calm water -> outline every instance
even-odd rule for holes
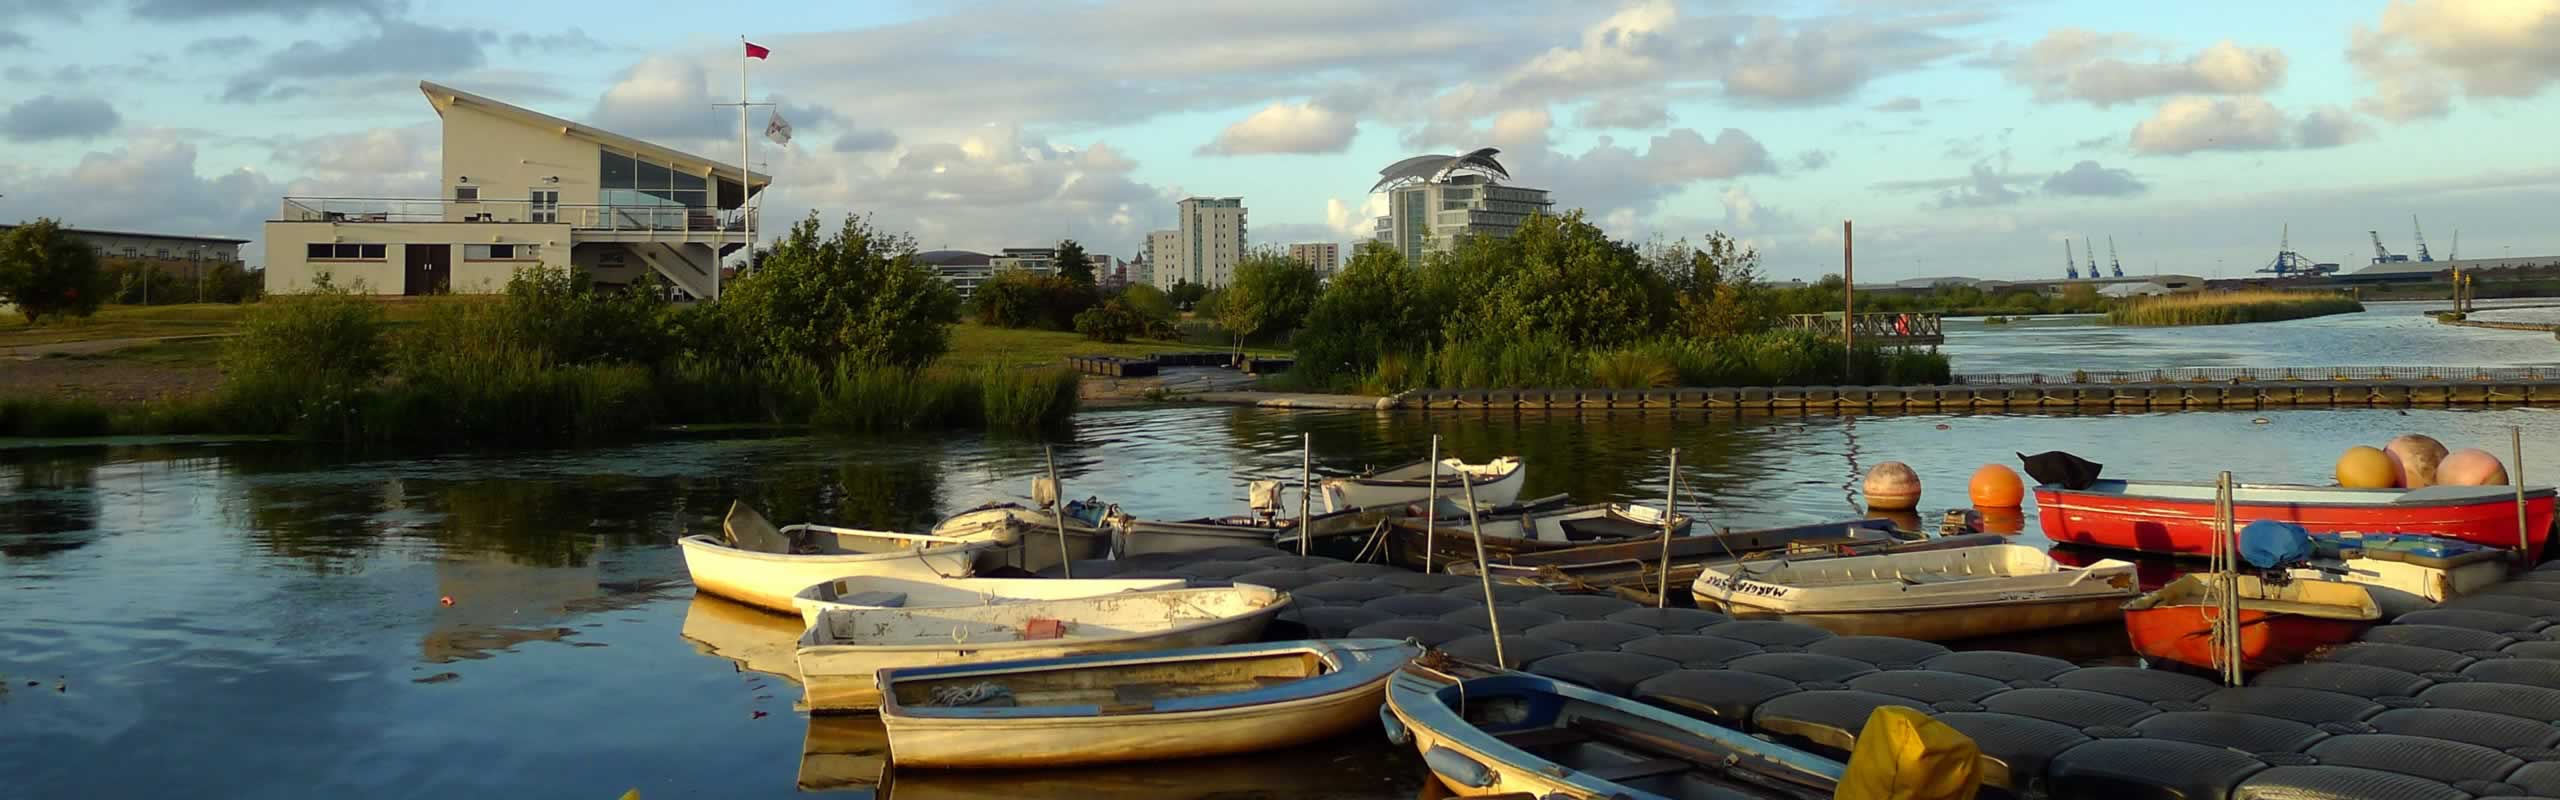
[[[856,441],[792,438],[667,441],[584,451],[360,457],[286,446],[151,445],[0,449],[0,777],[0,796],[406,797],[521,796],[777,797],[877,780],[879,731],[858,721],[811,721],[791,710],[798,688],[767,671],[788,672],[792,621],[693,596],[672,539],[708,527],[733,496],[762,505],[776,517],[914,530],[959,507],[1022,494],[1042,463],[1037,441],[956,436]],[[1243,478],[1295,474],[1299,434],[1312,433],[1319,472],[1420,457],[1436,432],[1453,455],[1524,454],[1532,465],[1528,493],[1657,501],[1671,447],[1718,524],[1750,527],[1851,515],[1853,476],[1884,458],[1910,462],[1929,483],[1924,510],[1961,505],[1963,475],[2022,450],[2069,449],[2108,464],[2111,474],[2202,478],[2220,468],[2254,481],[2323,481],[2339,448],[2413,430],[2504,453],[2509,425],[2525,430],[2530,477],[2560,476],[2560,414],[2536,411],[2329,410],[2108,416],[2020,415],[1712,418],[1700,415],[1437,417],[1178,406],[1087,412],[1057,454],[1070,494],[1098,494],[1140,514],[1193,515],[1238,509]],[[1257,759],[1100,772],[902,776],[895,797],[1413,797],[1421,783],[1412,758],[1370,735]],[[2302,346],[2319,334],[2276,325],[2197,333],[2055,329],[1956,334],[1957,359],[2027,361],[2037,349],[2012,339],[2121,336],[2162,358],[2184,359],[2257,336]],[[2372,343],[2364,352],[2313,349],[2263,363],[2388,363],[2410,335],[2409,310],[2337,319],[2335,341]],[[2555,344],[2543,336],[2466,330],[2438,360],[2546,360]]]
[[[2130,370],[2178,367],[2482,366],[2560,363],[2560,345],[2547,334],[2440,325],[2421,313],[2450,307],[2449,301],[2371,302],[2363,313],[2261,324],[2164,328],[2120,328],[2103,325],[2096,315],[2045,316],[2007,325],[1984,325],[1980,318],[1946,320],[1944,326],[1955,371],[1960,373],[2069,372],[2076,370]],[[2560,321],[2560,308],[2489,313],[2481,318],[2523,321]],[[2547,300],[2502,300],[2482,302],[2483,308],[2551,303]]]

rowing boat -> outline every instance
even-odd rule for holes
[[[1503,457],[1481,464],[1470,464],[1458,459],[1444,459],[1439,463],[1435,483],[1432,463],[1425,460],[1351,477],[1325,479],[1318,486],[1329,511],[1419,502],[1432,497],[1467,498],[1467,488],[1460,476],[1473,484],[1473,500],[1482,505],[1501,506],[1516,501],[1525,482],[1525,466],[1519,458]]]
[[[1484,557],[1490,562],[1529,566],[1565,566],[1629,560],[1660,562],[1664,555],[1659,509],[1641,506],[1617,506],[1631,511],[1571,533],[1569,514],[1589,514],[1597,505],[1512,516],[1479,516],[1485,530]],[[1734,557],[1800,546],[1882,544],[1897,542],[1896,526],[1889,520],[1856,519],[1756,530],[1729,530],[1703,535],[1688,535],[1687,517],[1682,515],[1671,539],[1669,556],[1675,563]],[[1438,529],[1426,536],[1421,519],[1409,515],[1392,523],[1389,553],[1394,562],[1418,569],[1424,567],[1421,553],[1430,550],[1432,565],[1474,561],[1477,555],[1475,540],[1463,509],[1453,518],[1445,508],[1437,515]],[[1524,518],[1541,533],[1537,538],[1520,538]]]
[[[794,614],[793,596],[810,585],[847,576],[903,577],[926,580],[969,577],[979,554],[996,545],[990,541],[843,528],[813,524],[795,524],[776,530],[762,515],[741,503],[734,503],[723,523],[723,536],[691,535],[679,540],[688,573],[698,590],[778,613]]]
[[[1519,585],[1533,585],[1560,591],[1571,590],[1585,591],[1633,588],[1649,591],[1666,582],[1661,576],[1659,546],[1648,554],[1640,543],[1622,548],[1623,556],[1613,560],[1598,559],[1598,551],[1587,557],[1570,550],[1516,554],[1507,561],[1487,565],[1496,581]],[[1708,566],[1723,566],[1783,557],[1794,561],[1952,549],[2007,544],[2010,538],[1998,534],[1974,533],[1906,540],[1897,538],[1810,538],[1798,540],[1783,549],[1731,553],[1719,552],[1705,558],[1674,556],[1667,584],[1688,587]],[[1446,572],[1474,576],[1477,567],[1467,560],[1446,564]],[[1875,530],[1889,535],[1893,525],[1881,521],[1863,520],[1879,523]],[[1684,542],[1675,538],[1675,552],[1685,552],[1676,547]]]
[[[936,524],[931,534],[965,540],[988,540],[996,545],[979,557],[979,569],[1007,566],[1034,573],[1060,565],[1062,560],[1088,560],[1102,557],[1110,538],[1100,525],[1107,511],[1100,503],[1092,501],[1067,501],[1061,514],[1011,503],[992,503],[964,511]]]
[[[1184,579],[1098,579],[974,578],[925,580],[879,577],[849,577],[813,584],[795,595],[793,602],[805,625],[814,625],[820,611],[832,608],[936,608],[1025,601],[1082,598],[1128,591],[1146,591],[1184,588]]]
[[[2349,642],[2383,615],[2367,588],[2358,584],[2324,580],[2295,580],[2271,584],[2253,575],[2236,576],[2242,664],[2245,671],[2259,671],[2298,662],[2317,648]],[[2124,605],[2125,624],[2134,649],[2147,659],[2179,663],[2203,669],[2216,669],[2214,631],[2219,595],[2211,574],[2188,574]]]
[[[893,761],[900,768],[1009,768],[1074,766],[1212,756],[1275,749],[1332,737],[1366,724],[1377,714],[1388,677],[1421,651],[1419,647],[1395,640],[1356,639],[1234,645],[1138,653],[1116,653],[950,666],[886,669],[877,678],[884,691],[879,713],[887,729]]]
[[[2034,546],[1993,545],[1955,549],[1800,561],[1787,560],[1706,567],[1691,586],[1699,607],[1719,609],[1741,618],[1773,618],[1815,625],[1842,635],[1874,635],[1938,641],[1980,637],[2113,620],[2121,614],[2124,602],[2136,594],[2134,564],[2109,558],[2084,568],[2062,566]]]
[[[817,711],[868,710],[880,703],[875,674],[886,668],[1150,650],[1252,641],[1289,603],[1288,594],[1261,586],[1237,585],[1233,587],[1127,592],[1091,597],[922,609],[888,608],[842,608],[822,610],[797,643],[797,665],[810,709]]]
[[[2529,547],[2528,558],[2536,557],[2553,523],[2555,492],[2550,486],[2525,489],[2527,520],[2519,532],[2514,486],[2433,486],[2417,489],[2370,489],[2272,484],[2241,484],[2232,489],[2233,519],[2286,521],[2312,532],[2385,531],[2443,536],[2496,547]],[[2085,489],[2070,489],[2056,483],[2034,488],[2040,528],[2055,542],[2146,552],[2207,555],[2216,523],[2214,483],[2204,482],[2099,480]]]
[[[1285,533],[1291,543],[1295,542],[1297,519],[1285,516],[1269,519],[1252,516],[1209,517],[1184,520],[1148,520],[1117,514],[1108,519],[1109,526],[1116,531],[1116,554],[1120,557],[1161,553],[1186,552],[1232,546],[1273,547]],[[1353,508],[1311,516],[1307,526],[1319,538],[1370,531],[1377,515]]]

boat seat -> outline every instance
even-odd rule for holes
[[[1606,781],[1622,781],[1688,771],[1697,766],[1687,760],[1664,758],[1656,758],[1625,764],[1581,770],[1584,774]]]
[[[1589,737],[1583,732],[1567,728],[1548,727],[1527,729],[1496,734],[1494,738],[1512,746],[1528,750],[1578,743],[1588,741]]]
[[[846,605],[886,608],[896,608],[903,607],[908,595],[903,592],[880,590],[868,590],[841,596],[835,600]]]

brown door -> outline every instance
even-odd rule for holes
[[[412,244],[405,247],[405,295],[443,294],[449,289],[452,251],[452,246],[443,244],[427,245]]]

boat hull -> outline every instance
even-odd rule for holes
[[[2375,502],[2401,493],[2397,490],[2344,490],[2319,487],[2265,487],[2268,494],[2287,493],[2291,498],[2253,500],[2254,486],[2236,494],[2233,517],[2242,523],[2270,519],[2296,524],[2313,533],[2360,531],[2430,534],[2501,548],[2515,548],[2525,539],[2529,557],[2537,559],[2553,522],[2554,494],[2550,488],[2528,490],[2525,537],[2519,535],[2513,496],[2488,493],[2463,499],[2426,502]],[[2079,491],[2046,484],[2034,489],[2041,531],[2052,541],[2121,550],[2188,555],[2208,555],[2215,518],[2213,499],[2139,494],[2135,491]]]
[[[971,576],[978,555],[995,545],[991,542],[975,542],[903,552],[836,555],[789,555],[752,552],[723,546],[703,536],[688,536],[679,541],[687,568],[697,590],[781,614],[797,614],[792,597],[811,585],[849,576],[878,576],[926,580]]]
[[[968,578],[931,581],[892,579],[870,581],[835,579],[814,584],[794,596],[795,607],[801,616],[803,629],[816,623],[820,613],[826,609],[872,607],[819,595],[820,590],[835,588],[894,591],[902,597],[895,607],[912,609],[982,605],[990,601],[1035,601],[1084,598],[1129,591],[1151,591],[1184,588],[1184,579],[1059,579],[1037,578]]]
[[[2238,613],[2242,628],[2241,643],[2243,670],[2255,672],[2298,662],[2320,648],[2351,641],[2371,624],[2363,621],[2320,618],[2242,608]],[[2213,626],[2216,609],[2201,605],[2179,605],[2124,611],[2125,624],[2134,650],[2147,659],[2177,663],[2205,670],[2214,670]]]
[[[1329,510],[1335,511],[1359,508],[1375,508],[1422,502],[1434,496],[1451,498],[1463,502],[1469,497],[1468,489],[1451,473],[1443,472],[1436,486],[1426,478],[1418,480],[1382,480],[1363,478],[1346,478],[1326,480],[1322,485],[1322,494]],[[1504,506],[1517,501],[1525,484],[1526,465],[1520,465],[1496,478],[1474,484],[1472,497],[1481,506]]]
[[[1276,749],[1322,740],[1375,723],[1386,681],[1384,676],[1346,691],[1265,706],[1168,714],[1086,717],[1048,717],[1018,720],[981,720],[885,716],[896,763],[900,768],[1021,768],[1076,766],[1200,757]]]
[[[809,644],[816,632],[805,633],[795,661],[805,694],[804,706],[812,712],[851,712],[877,709],[881,698],[876,674],[882,669],[1145,651],[1230,644],[1257,640],[1275,617],[1291,604],[1283,593],[1270,603],[1240,614],[1162,630],[1104,637],[990,641],[982,644],[905,644],[901,645]]]
[[[1676,525],[1668,556],[1677,565],[1787,548],[1798,543],[1824,541],[1893,543],[1891,522],[1864,519],[1759,530],[1726,531],[1718,534],[1691,535],[1692,525]],[[1483,556],[1489,561],[1530,567],[1548,565],[1563,567],[1630,561],[1658,564],[1664,555],[1662,541],[1657,537],[1608,542],[1548,542],[1509,536],[1486,536]],[[1476,561],[1475,538],[1460,519],[1454,528],[1444,520],[1437,531],[1426,534],[1422,519],[1408,517],[1390,523],[1389,557],[1398,565],[1423,569],[1423,553],[1430,552],[1433,566]]]
[[[1772,619],[1817,626],[1841,636],[1885,636],[1928,641],[1953,641],[2115,621],[2124,615],[2122,608],[2126,598],[2119,595],[2063,599],[2032,603],[2013,603],[1903,611],[1872,611],[1825,613],[1770,613],[1745,606],[1727,607],[1711,597],[1693,594],[1700,608],[1723,611],[1738,619]]]

